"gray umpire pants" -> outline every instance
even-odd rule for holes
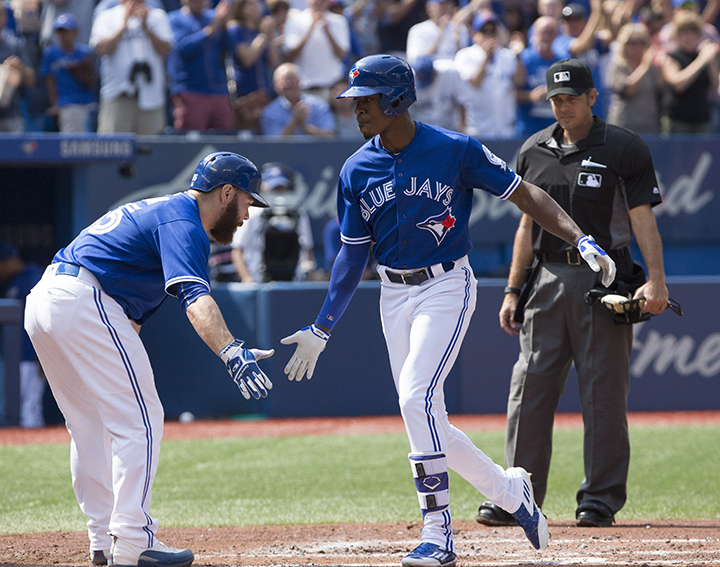
[[[527,302],[520,338],[521,353],[513,369],[509,399],[505,457],[507,466],[520,466],[531,472],[536,502],[541,507],[545,497],[551,458],[554,415],[573,362],[578,373],[580,401],[584,426],[584,479],[577,494],[578,508],[597,508],[614,514],[625,504],[630,452],[627,419],[627,399],[629,387],[629,362],[632,345],[632,325],[616,325],[607,309],[599,303],[591,306],[584,302],[584,294],[595,285],[598,275],[585,265],[578,266],[556,263],[543,263]]]

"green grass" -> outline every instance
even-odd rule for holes
[[[343,436],[163,441],[158,475],[154,486],[152,514],[166,527],[357,522],[418,521],[420,516],[407,458],[408,443],[404,434]],[[633,428],[631,432],[632,458],[629,483],[629,500],[618,519],[720,519],[716,495],[720,493],[720,477],[717,473],[717,449],[720,445],[720,427]],[[0,532],[18,532],[85,530],[85,520],[75,501],[70,481],[68,445],[0,446]],[[553,462],[544,512],[552,519],[574,518],[575,493],[582,479],[582,433],[578,430],[559,430],[555,433]],[[451,501],[455,519],[472,520],[483,497],[457,475],[451,472]],[[471,439],[498,463],[503,461],[503,432],[470,432]]]

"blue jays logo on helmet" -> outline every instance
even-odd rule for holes
[[[380,54],[365,57],[356,62],[349,73],[349,89],[340,94],[337,98],[350,98],[371,96],[378,93],[382,95],[379,104],[380,110],[386,115],[395,117],[401,115],[416,101],[416,97],[413,71],[407,62],[395,56]]]
[[[204,157],[198,165],[190,183],[190,188],[203,192],[208,192],[221,185],[229,184],[244,191],[254,199],[252,206],[265,207],[269,206],[267,202],[259,193],[261,175],[256,166],[249,160],[243,156],[230,152],[214,152]]]

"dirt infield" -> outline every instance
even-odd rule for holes
[[[606,566],[665,567],[720,566],[720,522],[668,522],[643,523],[621,522],[611,528],[578,528],[568,522],[550,522],[551,541],[543,554],[533,550],[518,528],[488,528],[472,522],[455,522],[456,544],[460,567],[542,565],[596,567]],[[287,526],[233,527],[192,529],[162,529],[162,539],[169,544],[192,548],[196,556],[195,565],[260,567],[265,566],[291,567],[300,566],[399,566],[402,556],[414,548],[419,541],[420,527],[418,523],[392,523],[388,524],[350,524]],[[89,566],[86,534],[54,532],[50,533],[15,535],[0,535],[0,565],[46,566],[57,565]]]
[[[720,566],[720,521],[661,521],[643,522],[621,521],[610,528],[579,528],[570,522],[550,522],[551,539],[547,550],[541,554],[533,550],[518,528],[488,528],[473,522],[454,522],[460,567],[542,565],[596,567],[609,566],[656,567]],[[192,548],[196,557],[195,565],[230,566],[273,566],[284,567],[307,566],[399,566],[402,556],[418,545],[420,523],[385,523],[381,524],[353,524],[162,529],[161,537],[167,544]],[[248,421],[218,421],[166,424],[165,439],[208,438],[226,436],[279,436],[403,432],[402,420],[395,417]],[[31,534],[0,534],[0,567],[15,565],[47,567],[55,565],[89,566],[86,534],[82,532],[51,532]],[[629,417],[632,426],[683,424],[720,424],[720,412],[685,412],[669,414],[633,414]],[[64,428],[54,427],[38,430],[0,429],[0,445],[27,443],[64,443],[70,439]],[[504,428],[504,416],[454,416],[452,422],[466,431]],[[559,414],[557,427],[580,427],[579,416]]]

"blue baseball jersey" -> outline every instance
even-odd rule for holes
[[[196,200],[186,193],[172,195],[130,203],[111,211],[81,232],[70,244],[55,255],[53,262],[68,262],[82,266],[94,274],[105,292],[120,304],[130,319],[141,324],[157,309],[168,294],[173,295],[173,286],[185,282],[203,285],[210,292],[208,268],[209,239],[202,225]]]
[[[41,76],[53,75],[56,80],[57,106],[61,107],[71,104],[89,104],[97,101],[94,89],[83,86],[72,74],[67,68],[77,64],[87,57],[92,56],[92,50],[85,44],[75,44],[74,49],[70,52],[63,51],[58,45],[50,45],[43,52],[39,72]]]
[[[395,269],[413,269],[459,259],[473,248],[469,235],[469,221],[473,200],[473,189],[480,189],[504,199],[510,196],[522,179],[475,138],[438,127],[416,122],[416,132],[412,142],[399,152],[390,152],[381,145],[379,135],[367,142],[346,161],[340,173],[338,191],[338,212],[342,241],[346,244],[363,244],[374,241],[373,255],[380,264]]]
[[[23,312],[25,307],[26,297],[41,278],[43,274],[43,269],[38,264],[30,263],[25,265],[21,272],[11,279],[5,291],[5,298],[14,299],[21,301],[23,306]],[[27,332],[23,329],[22,361],[33,361],[37,359],[33,346]]]

